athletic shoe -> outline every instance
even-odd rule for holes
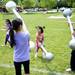
[[[71,72],[71,68],[69,68],[65,70],[67,71],[65,72]]]

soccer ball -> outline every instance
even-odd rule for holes
[[[73,50],[75,50],[75,39],[72,39],[69,43],[69,47]]]
[[[51,60],[52,60],[54,56],[51,52],[47,52],[46,55],[44,52],[42,56],[44,58],[42,59]]]

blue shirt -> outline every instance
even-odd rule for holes
[[[30,59],[30,54],[29,56],[30,50],[29,42],[30,38],[30,37],[28,32],[17,32],[16,34],[15,32],[15,36],[14,34],[16,45],[14,47],[14,61],[17,62],[21,62],[26,61]]]

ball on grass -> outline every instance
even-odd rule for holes
[[[44,52],[42,56],[44,58],[42,59],[51,60],[52,60],[54,56],[51,52],[47,52],[46,55]]]
[[[75,50],[75,39],[72,39],[69,43],[69,47],[73,50]]]

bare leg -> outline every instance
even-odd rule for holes
[[[46,55],[46,54],[42,49],[41,47],[42,52],[42,56]]]
[[[35,50],[35,57],[39,56],[38,55],[38,49],[40,48],[36,47]]]

